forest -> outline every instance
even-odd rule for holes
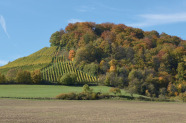
[[[129,27],[123,24],[106,23],[98,24],[91,22],[78,22],[76,23],[69,23],[64,30],[62,29],[53,33],[51,36],[49,41],[52,47],[48,48],[45,48],[27,57],[18,59],[4,66],[0,67],[0,84],[51,84],[74,85],[92,84],[110,86],[125,89],[132,94],[135,93],[152,97],[157,97],[161,98],[178,96],[182,97],[186,97],[186,41],[176,36],[172,36],[165,33],[160,34],[156,31],[144,31],[138,28]]]

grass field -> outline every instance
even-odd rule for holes
[[[61,93],[80,92],[82,92],[82,87],[65,86],[59,85],[0,85],[0,97],[24,98],[53,98]],[[103,93],[108,93],[110,88],[111,87],[103,86],[91,86],[95,92],[99,92],[101,91]],[[127,93],[123,90],[121,90],[122,95],[130,96],[128,95],[131,95]],[[139,95],[135,95],[133,96],[137,96]]]
[[[7,123],[37,123],[85,123],[89,122],[94,123],[137,123],[135,122],[144,123],[186,123],[186,103],[173,103],[147,102],[125,101],[107,100],[85,101],[75,101],[53,100],[28,100],[6,99],[0,99],[0,122]]]

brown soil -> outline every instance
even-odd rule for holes
[[[186,122],[186,103],[173,103],[151,102],[146,102],[124,101],[101,100],[97,101],[71,101],[51,100],[53,101],[47,100],[27,100],[5,99],[0,99],[0,123],[5,122],[5,123],[10,122],[14,123],[18,122],[27,123],[33,123],[37,122],[42,123],[73,123],[89,123],[93,122],[98,123],[115,123],[126,122],[124,123],[133,122],[138,122],[145,123],[143,122],[152,123],[171,123]]]

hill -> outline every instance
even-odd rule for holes
[[[68,74],[74,74],[77,78],[79,82],[89,82],[94,81],[101,85],[113,86],[123,88],[127,88],[130,93],[137,93],[153,97],[154,96],[175,96],[183,94],[186,90],[186,41],[176,36],[172,36],[165,33],[160,34],[156,31],[144,31],[138,28],[129,27],[123,24],[104,23],[98,24],[91,22],[80,22],[72,24],[71,22],[64,30],[57,31],[52,34],[50,39],[51,47],[49,48],[45,48],[27,57],[18,59],[0,68],[0,72],[5,75],[10,70],[15,68],[29,71],[31,72],[37,69],[39,69],[42,75],[43,80],[51,82],[59,82],[66,77],[74,76]]]

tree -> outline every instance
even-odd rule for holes
[[[175,86],[175,85],[170,82],[167,88],[168,93],[169,91],[169,96],[175,96],[175,92],[177,92],[177,90]]]
[[[124,85],[124,81],[123,77],[118,76],[116,73],[117,72],[107,72],[105,77],[104,84],[108,86],[121,87],[125,86]]]
[[[125,29],[127,26],[123,24],[117,24],[119,25],[114,25],[112,28],[112,32],[117,34],[125,31]]]
[[[32,82],[31,73],[27,71],[25,71],[19,70],[16,76],[16,82],[20,84],[32,84]]]
[[[87,64],[85,65],[83,70],[85,71],[83,72],[89,73],[89,74],[94,76],[98,75],[99,65],[93,62],[89,64]]]
[[[160,88],[160,91],[159,91],[161,95],[165,96],[167,92],[166,88]]]
[[[110,66],[110,72],[115,72],[116,71],[116,67],[117,61],[114,59],[113,59],[109,62]]]
[[[0,84],[3,84],[7,82],[5,75],[1,75],[1,72],[0,75]]]
[[[126,57],[126,52],[124,48],[120,46],[114,46],[116,45],[112,46],[112,55],[116,60],[120,60]]]
[[[86,45],[86,46],[79,49],[77,51],[75,59],[76,64],[78,64],[83,61],[87,62],[88,63],[94,62],[97,61],[99,62],[101,58],[102,54],[100,50],[101,49],[99,49],[95,47],[91,44],[90,44]]]
[[[108,62],[107,62],[103,60],[101,60],[99,67],[102,72],[102,73],[106,73],[109,68],[109,66]]]
[[[158,70],[160,66],[160,61],[158,57],[156,56],[155,56],[152,58],[154,70],[158,72]]]
[[[101,36],[103,39],[109,43],[112,43],[115,39],[115,34],[109,31],[104,31]]]
[[[61,36],[60,45],[61,46],[63,47],[66,46],[71,39],[70,35],[67,33],[66,33]]]
[[[51,35],[49,43],[50,41],[51,45],[52,46],[59,46],[60,44],[61,37],[64,33],[64,31],[63,30],[59,31],[61,32],[57,31]]]
[[[69,56],[68,59],[72,61],[73,61],[76,53],[74,50],[70,50],[69,52]]]
[[[94,41],[96,38],[95,34],[92,32],[87,32],[87,33],[83,35],[83,39],[85,43],[86,44],[87,44],[91,41]]]
[[[136,78],[140,80],[141,78],[142,80],[144,76],[143,75],[143,71],[141,70],[132,69],[129,74],[128,77],[129,80],[132,80]]]
[[[186,66],[185,68],[186,64],[185,66],[184,62],[180,62],[182,63],[179,63],[177,69],[177,73],[178,73],[176,77],[177,77],[178,81],[180,82],[186,79]]]
[[[31,75],[33,83],[36,84],[40,84],[42,82],[42,78],[40,70],[36,70],[34,71],[33,71]]]
[[[158,85],[160,88],[165,87],[165,89],[168,85],[170,81],[171,83],[172,79],[171,75],[164,71],[163,72],[159,72],[159,78],[158,76],[159,82],[158,80]]]
[[[141,81],[140,81],[136,78],[134,79],[133,80],[129,82],[128,91],[131,95],[133,98],[133,94],[137,93],[140,94],[141,90],[141,85],[142,85]]]

